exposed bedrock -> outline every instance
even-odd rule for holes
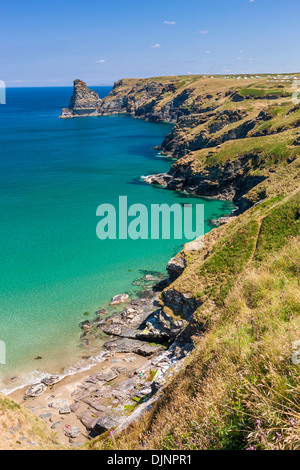
[[[143,180],[149,184],[156,184],[166,187],[166,189],[184,191],[194,195],[219,198],[225,200],[230,200],[237,204],[242,203],[245,207],[239,209],[244,211],[247,207],[247,201],[244,197],[242,202],[241,200],[251,189],[266,178],[261,175],[252,175],[250,170],[256,166],[259,157],[253,153],[232,161],[226,161],[217,165],[205,166],[202,171],[195,172],[190,164],[189,159],[185,162],[180,160],[173,165],[168,173],[148,176]]]
[[[69,107],[62,110],[61,118],[70,118],[78,116],[99,115],[102,101],[96,92],[88,88],[86,83],[78,79],[74,81],[73,88],[73,94],[70,100]]]

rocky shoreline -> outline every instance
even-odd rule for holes
[[[144,294],[140,298],[130,301],[127,294],[115,295],[110,304],[117,307],[124,305],[125,309],[110,316],[105,308],[97,312],[96,318],[92,321],[87,320],[81,323],[82,339],[87,344],[100,331],[108,335],[101,354],[101,361],[90,371],[81,372],[71,377],[49,376],[29,387],[14,392],[10,395],[31,410],[48,424],[50,428],[56,432],[58,440],[66,446],[79,447],[90,439],[113,429],[115,436],[145,412],[150,410],[154,403],[160,398],[162,386],[180,369],[183,362],[193,349],[196,341],[201,337],[202,331],[192,326],[193,311],[199,306],[194,299],[178,293],[172,289],[172,284],[182,273],[185,267],[183,254],[170,260],[167,267],[168,277],[164,279],[148,274],[139,281],[144,287]],[[182,320],[174,319],[167,306],[183,310]]]

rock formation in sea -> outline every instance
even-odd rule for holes
[[[69,107],[62,110],[61,118],[70,118],[74,117],[83,116],[98,115],[101,107],[102,101],[96,92],[88,88],[86,83],[78,79],[74,81],[73,94],[70,100]]]

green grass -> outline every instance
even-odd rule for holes
[[[239,273],[244,269],[245,265],[250,259],[255,249],[255,245],[259,230],[259,223],[256,221],[251,221],[239,230],[231,237],[224,240],[221,247],[216,247],[209,259],[201,267],[199,271],[199,276],[205,287],[203,292],[198,293],[198,296],[209,295],[219,305],[223,303],[229,291],[232,287]]]
[[[281,89],[270,89],[260,88],[262,89],[256,88],[244,88],[240,89],[240,94],[245,97],[267,99],[268,96],[275,96],[279,98],[281,97],[285,97],[289,96],[287,92],[286,92]]]
[[[257,246],[255,257],[257,261],[262,261],[265,255],[279,249],[288,242],[289,238],[296,236],[300,231],[300,198],[298,193],[293,198],[273,209],[263,220]]]

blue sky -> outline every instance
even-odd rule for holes
[[[300,41],[300,0],[104,0],[8,0],[0,4],[0,80],[4,80],[8,86],[71,86],[74,78],[80,78],[92,85],[110,84],[123,77],[146,77],[162,75],[285,72],[300,72],[300,56],[298,48]]]

